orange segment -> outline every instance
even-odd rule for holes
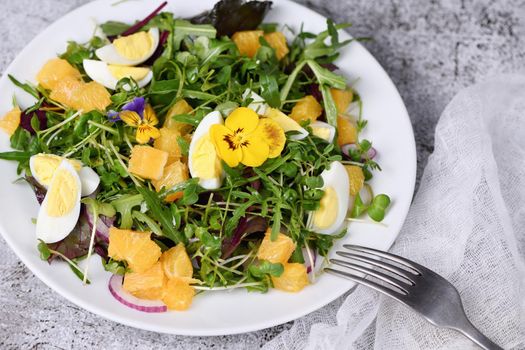
[[[264,35],[265,40],[266,40],[271,47],[276,50],[276,56],[278,60],[281,60],[289,51],[287,44],[286,39],[283,33],[281,32],[273,32]]]
[[[258,250],[257,258],[261,260],[266,260],[273,263],[280,263],[284,264],[288,261],[296,247],[296,246],[292,239],[284,234],[280,233],[275,241],[271,241],[271,228],[266,233],[264,238]]]
[[[141,249],[136,251],[135,254],[130,254],[126,259],[127,262],[130,269],[135,272],[141,272],[147,269],[157,262],[161,255],[161,249],[156,243],[149,239],[141,248]]]
[[[260,30],[254,30],[252,31],[240,31],[233,34],[232,39],[236,45],[241,55],[250,57],[254,57],[260,47],[259,38],[265,33]]]
[[[50,98],[68,107],[85,112],[96,110],[104,111],[111,102],[109,93],[103,86],[96,82],[85,83],[70,77],[67,77],[57,83],[51,92]]]
[[[173,202],[183,197],[183,191],[179,191],[179,192],[172,193],[166,196],[165,201],[168,202]]]
[[[345,113],[353,99],[353,92],[349,87],[345,90],[331,88],[330,91],[331,94],[337,109],[338,113]]]
[[[314,122],[321,115],[323,110],[322,107],[316,99],[311,95],[307,95],[299,100],[293,108],[291,112],[290,117],[296,121],[299,122],[306,120],[310,120],[310,122]]]
[[[306,267],[302,264],[298,263],[289,263],[284,265],[284,271],[281,276],[277,277],[271,277],[273,283],[275,288],[283,291],[290,292],[297,292],[301,290],[309,284],[308,279]]]
[[[170,189],[179,184],[189,179],[189,170],[186,164],[185,164],[180,161],[177,161],[173,163],[166,166],[163,173],[162,177],[158,180],[152,180],[152,183],[158,192],[163,188]]]
[[[337,119],[337,141],[339,146],[346,144],[351,144],[357,142],[357,129],[349,119],[340,115]]]
[[[164,125],[162,125],[166,128],[177,130],[181,135],[185,135],[191,131],[193,127],[189,124],[177,121],[173,119],[174,116],[184,114],[188,114],[192,112],[193,108],[183,99],[181,99],[172,106],[169,110],[165,118]]]
[[[109,239],[108,256],[116,260],[123,260],[127,262],[130,269],[134,272],[144,272],[154,265],[159,259],[161,255],[160,247],[150,239],[150,232],[139,232],[128,230],[121,230],[111,226],[109,234]]]
[[[262,35],[268,43],[276,52],[277,59],[282,59],[289,51],[284,33],[278,32],[274,32],[266,34],[260,30],[254,30],[250,31],[240,31],[233,34],[232,39],[236,45],[241,55],[247,56],[251,58],[255,56],[260,46],[259,39]]]
[[[186,281],[190,281],[193,275],[193,267],[190,259],[183,244],[180,243],[173,247],[163,253],[160,259],[161,264],[164,272],[167,277],[171,279],[174,278],[179,278]]]
[[[100,84],[93,81],[88,83],[83,84],[81,90],[74,97],[71,107],[78,110],[83,110],[84,112],[88,112],[93,110],[97,110],[104,111],[111,103],[110,94],[105,87]]]
[[[80,72],[66,61],[66,60],[58,58],[54,58],[46,62],[37,75],[36,79],[40,85],[47,89],[54,89],[62,80],[70,78],[80,81],[81,80],[81,76]]]
[[[182,280],[177,278],[169,279],[164,290],[164,294],[162,300],[166,305],[168,309],[173,310],[181,311],[186,310],[191,306],[192,300],[195,294],[195,289],[186,282]]]
[[[168,159],[168,153],[149,146],[137,146],[139,145],[133,147],[128,166],[128,171],[145,179],[160,180],[163,174],[163,171]]]
[[[21,114],[22,113],[19,107],[14,107],[11,111],[7,112],[4,116],[0,121],[0,129],[4,130],[9,136],[13,135],[16,130],[20,124]]]
[[[365,177],[361,167],[352,165],[345,165],[345,168],[348,174],[350,187],[350,195],[355,196],[360,191],[364,184]]]
[[[159,128],[160,136],[154,140],[154,148],[168,152],[168,164],[172,163],[180,159],[181,155],[181,150],[177,140],[182,135],[177,129],[164,127],[160,129]]]
[[[166,279],[160,262],[157,262],[150,268],[142,272],[129,272],[125,274],[123,289],[139,298],[153,300],[161,300],[164,291],[164,287],[166,283]]]
[[[77,79],[70,77],[65,77],[54,85],[52,92],[51,90],[50,98],[70,108],[74,99],[74,95],[80,92],[83,82]]]
[[[109,237],[108,256],[116,260],[125,260],[125,257],[132,247],[143,243],[144,239],[145,233],[141,233],[130,230],[125,230],[119,229],[115,227],[111,227],[109,233]],[[145,238],[149,239],[149,236]]]

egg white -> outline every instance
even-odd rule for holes
[[[83,66],[86,73],[92,80],[97,82],[109,89],[115,90],[119,79],[115,78],[111,73],[106,62],[95,60],[85,59],[83,62]],[[145,77],[137,82],[139,87],[143,87],[147,85],[153,78],[153,74],[150,69]],[[125,90],[129,90],[131,88],[126,84],[124,87]]]
[[[217,111],[213,111],[206,115],[201,121],[197,127],[192,137],[190,144],[188,158],[188,166],[190,174],[192,178],[199,177],[198,171],[194,169],[192,160],[195,149],[197,144],[202,137],[209,133],[211,126],[218,124],[223,124],[223,119],[221,113]],[[221,185],[224,177],[224,173],[222,173],[221,176],[215,178],[209,179],[199,179],[199,185],[204,188],[211,190],[219,188]]]
[[[251,109],[260,115],[265,115],[266,111],[269,106],[262,97],[254,92],[250,89],[248,88],[243,92],[242,96],[243,100],[245,100],[249,98],[253,101],[246,107]]]
[[[153,54],[158,46],[159,42],[159,32],[158,28],[154,27],[147,32],[152,36],[153,42],[152,46],[147,54],[143,57],[135,60],[131,60],[120,55],[112,43],[107,45],[100,48],[95,51],[96,56],[101,60],[109,64],[121,65],[126,66],[132,66],[140,64],[144,62],[150,58]]]
[[[39,184],[43,187],[47,189],[48,185],[43,182],[39,174],[36,170],[36,165],[35,163],[39,157],[48,157],[57,158],[61,160],[61,161],[66,160],[70,163],[74,163],[73,169],[78,169],[78,175],[80,179],[81,183],[81,196],[83,197],[88,196],[94,192],[97,189],[100,182],[100,178],[98,174],[92,169],[90,167],[82,166],[81,162],[77,160],[64,158],[57,155],[41,153],[30,157],[30,168],[32,175]]]
[[[78,174],[81,182],[81,196],[84,197],[88,196],[95,192],[98,187],[100,183],[100,177],[92,168],[83,166],[80,170]]]
[[[329,129],[329,134],[327,138],[322,137],[323,139],[329,143],[333,142],[335,135],[336,129],[331,125],[325,122],[320,121],[316,121],[312,123],[311,122],[310,126],[314,132],[315,135],[315,130],[316,128],[320,128],[325,129],[323,128]]]
[[[60,164],[62,160],[67,159],[60,156],[52,154],[40,153],[30,157],[29,163],[31,174],[39,184],[47,190],[48,186],[42,178],[40,174],[36,170],[36,163],[39,158],[50,158],[58,160],[58,164]],[[68,159],[68,161],[75,164],[74,167],[80,169],[81,165],[81,162],[77,160]]]
[[[36,226],[36,233],[37,239],[40,239],[46,243],[54,243],[63,239],[73,230],[77,223],[79,217],[80,211],[81,183],[78,173],[74,168],[67,160],[63,160],[57,169],[64,169],[72,175],[74,179],[74,185],[77,190],[77,195],[75,199],[75,203],[73,209],[68,213],[59,217],[53,217],[48,215],[47,211],[49,195],[47,193],[44,199],[39,210]],[[52,190],[52,186],[60,186],[60,183],[53,184],[52,182],[48,192]]]
[[[328,187],[332,187],[336,193],[338,205],[336,218],[332,224],[329,227],[321,229],[315,226],[312,219],[311,229],[320,234],[332,235],[339,233],[344,226],[347,215],[349,198],[349,180],[347,172],[343,165],[339,161],[335,161],[330,164],[330,168],[323,171],[320,176],[322,177],[324,183],[321,189],[325,189]]]

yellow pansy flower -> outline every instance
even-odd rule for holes
[[[270,119],[259,119],[259,117],[252,109],[241,107],[234,110],[227,118],[224,125],[217,124],[210,127],[210,134],[220,158],[226,162],[230,167],[234,167],[241,163],[247,166],[256,167],[261,165],[269,158],[274,158],[281,154],[286,140],[284,131],[277,123]]]

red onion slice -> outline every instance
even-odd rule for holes
[[[367,151],[367,155],[368,159],[373,159],[377,154],[376,148],[372,147]]]
[[[317,251],[310,248],[302,247],[303,257],[305,261],[305,263],[304,263],[307,269],[307,273],[310,273],[314,271],[317,260]],[[313,269],[308,253],[309,250],[310,252],[310,253],[313,257]]]
[[[96,230],[95,232],[97,237],[104,242],[109,243],[109,229],[115,219],[108,218],[102,219],[100,216],[96,222]],[[94,216],[92,214],[86,207],[84,210],[84,214],[91,229],[93,229]]]
[[[123,278],[122,276],[114,274],[111,277],[108,285],[110,292],[115,299],[126,306],[136,310],[148,313],[161,313],[167,311],[167,307],[160,301],[146,300],[137,298],[123,290],[122,286]]]
[[[358,146],[355,144],[346,144],[342,146],[341,145],[341,150],[344,155],[348,157],[350,157],[350,152],[358,149]],[[373,159],[377,154],[377,150],[373,147],[371,147],[366,153],[366,157],[360,160],[363,161],[367,159]]]

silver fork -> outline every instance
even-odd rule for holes
[[[330,259],[330,263],[349,269],[356,272],[347,272],[330,268],[324,268],[327,272],[345,277],[358,283],[374,289],[402,303],[418,313],[431,323],[439,327],[452,329],[460,332],[482,348],[489,350],[501,350],[503,349],[482,334],[468,319],[463,308],[459,293],[455,287],[443,277],[423,266],[399,256],[374,249],[353,245],[344,245],[345,251],[337,251],[336,254],[349,260]],[[382,281],[382,284],[375,281]]]

